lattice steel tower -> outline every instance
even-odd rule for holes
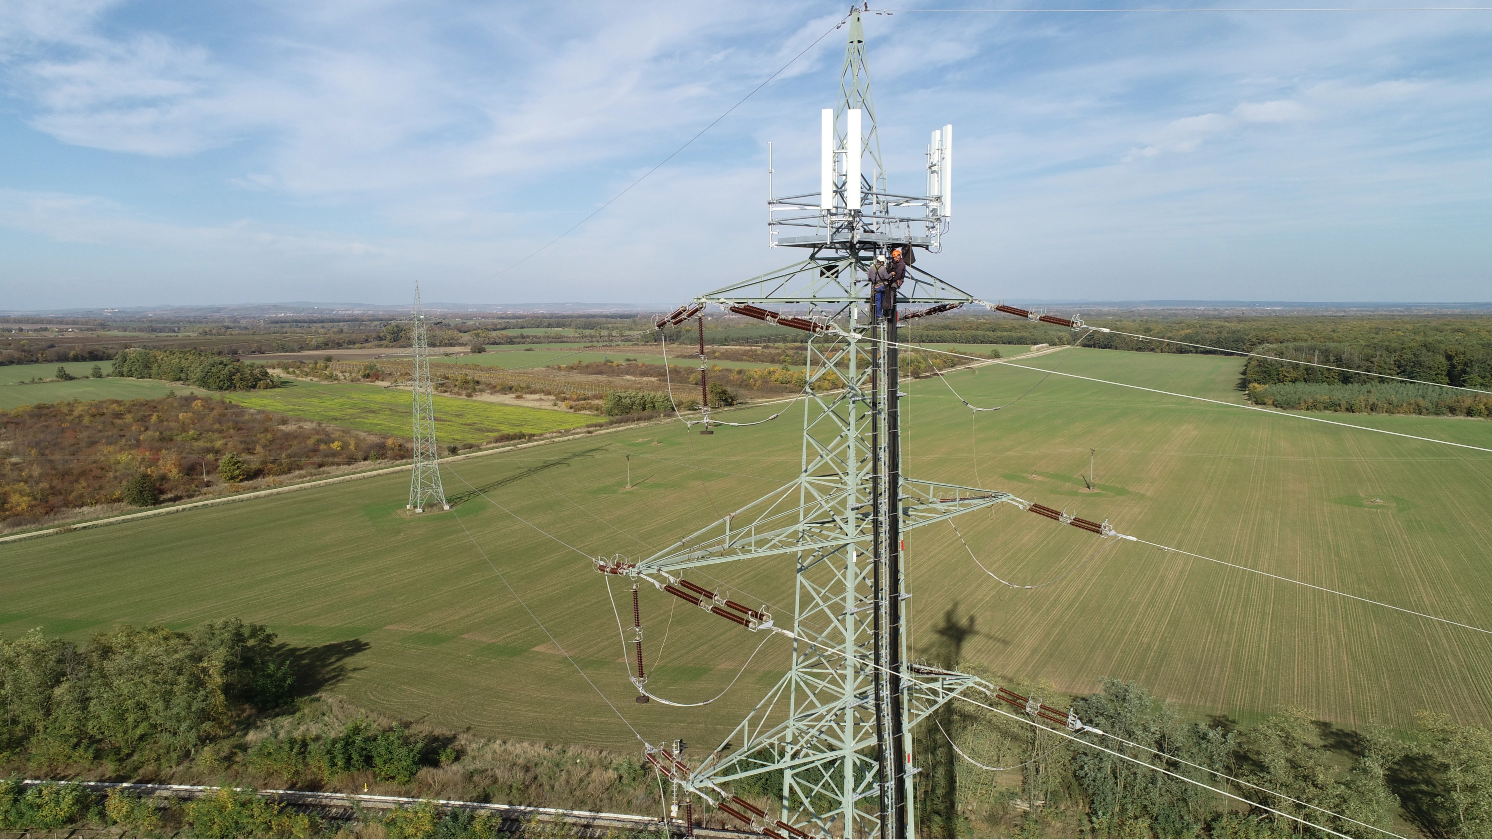
[[[417,281],[415,291],[413,314],[413,432],[414,460],[409,499],[407,508],[422,513],[427,502],[438,502],[445,511],[450,509],[444,494],[438,463],[438,450],[433,403],[433,382],[430,375],[427,325]]]
[[[683,579],[686,569],[729,562],[791,564],[796,579],[791,670],[715,752],[696,768],[669,764],[687,789],[765,831],[805,836],[914,837],[911,729],[933,711],[979,681],[966,675],[908,663],[902,533],[1000,502],[1019,503],[1009,494],[903,477],[901,471],[897,321],[956,308],[974,300],[969,294],[911,265],[891,313],[872,312],[866,271],[872,258],[898,247],[937,253],[950,216],[951,125],[933,133],[928,151],[926,195],[888,193],[879,151],[860,15],[852,11],[838,106],[822,111],[821,192],[769,199],[769,227],[774,245],[807,249],[804,261],[704,295],[664,320],[678,323],[704,305],[810,332],[801,477],[653,556],[635,563],[620,557],[597,560],[600,571],[646,581],[755,631],[783,631],[763,607],[759,612]],[[770,772],[781,772],[780,813],[767,815],[730,793],[730,782]],[[873,171],[860,171],[867,154]]]

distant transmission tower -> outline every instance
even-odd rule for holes
[[[413,314],[413,422],[414,466],[407,509],[422,513],[427,501],[438,502],[445,511],[450,509],[444,494],[438,463],[438,451],[433,404],[433,384],[429,367],[427,326],[417,281],[415,291]]]
[[[770,836],[913,837],[915,832],[911,730],[918,722],[980,681],[971,676],[909,662],[902,533],[998,503],[1017,502],[1009,494],[904,477],[901,471],[897,322],[973,304],[971,295],[911,265],[913,248],[937,253],[951,213],[951,125],[934,131],[927,152],[927,189],[924,195],[892,194],[885,187],[860,14],[852,12],[837,107],[821,111],[821,190],[816,193],[769,198],[771,244],[808,250],[802,262],[695,298],[659,324],[680,323],[707,306],[809,332],[803,456],[800,478],[636,564],[619,558],[597,560],[601,572],[641,579],[750,630],[774,629],[773,618],[682,578],[688,570],[729,562],[793,564],[796,582],[791,669],[718,751],[695,768],[662,754],[648,758],[691,792]],[[888,312],[873,311],[866,271],[872,259],[900,248],[907,257],[906,281]],[[731,793],[733,782],[765,775],[778,780],[778,808],[770,815]],[[873,171],[861,172],[867,156]]]

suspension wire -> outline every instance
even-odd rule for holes
[[[1108,380],[1055,370],[1050,370],[1052,374],[1064,377],[1218,405],[1229,408],[1262,412],[1275,417],[1298,419],[1455,447],[1492,453],[1492,448],[1476,446],[1336,421],[1245,404],[1232,403],[1219,400]],[[944,351],[937,351],[949,354],[982,361],[990,365],[1005,365],[1035,372],[1047,372],[1047,369],[1031,367],[1010,361],[982,359],[978,357]],[[866,340],[877,341],[888,344],[893,342],[866,336]],[[894,342],[899,346],[915,349],[919,348],[899,342]]]
[[[653,669],[656,670],[661,664],[667,641],[671,632],[671,627],[675,609],[678,603],[677,599],[670,602],[670,609],[664,635],[654,662]],[[619,615],[618,622],[620,623]]]
[[[937,727],[947,740],[951,748],[962,758],[969,763],[983,770],[995,772],[1016,769],[1031,764],[1048,757],[1058,750],[1061,746],[1060,742],[1044,753],[1037,757],[1018,764],[1005,767],[993,767],[985,765],[973,759],[962,751],[948,734],[936,717],[930,716]]]
[[[716,696],[702,702],[688,703],[674,702],[659,696],[644,688],[640,689],[642,693],[651,698],[670,707],[685,708],[700,707],[710,705],[725,696],[737,682],[756,655],[761,649],[773,636],[768,634],[758,645],[729,684]]]
[[[966,400],[956,391],[943,373],[934,367],[935,371],[955,397],[973,412],[991,412],[1000,410],[1023,399],[1043,384],[1052,373],[1057,371],[1070,355],[1070,351],[1082,343],[1094,330],[1090,329],[1075,341],[1064,348],[1061,358],[1058,362],[1057,366],[1049,370],[1033,385],[1025,392],[1001,405],[982,408],[973,405]]]
[[[1321,586],[1285,577],[1260,570],[1220,560],[1126,535],[1117,535],[1123,539],[1157,548],[1163,551],[1172,552],[1286,582],[1401,612],[1422,618],[1448,624],[1486,634],[1492,635],[1492,631],[1471,625],[1347,593]]]
[[[752,475],[705,467],[700,467],[642,453],[633,453],[633,457],[659,461],[676,466],[687,467],[692,466],[696,469],[717,473],[756,480],[777,482],[781,479]]]
[[[1092,749],[1098,750],[1203,788],[1253,807],[1257,807],[1343,839],[1350,840],[1348,836],[1308,821],[1302,818],[1247,799],[1142,760],[1079,738],[1067,732],[1042,726],[1035,721],[961,695],[957,699],[1069,739]],[[775,632],[790,636],[795,640],[865,666],[891,673],[887,667],[792,633],[778,627]],[[1316,806],[1307,806],[1340,819],[1357,822],[1346,817]],[[1173,756],[1157,750],[1140,747],[1160,757],[1180,761]],[[1291,799],[1268,789],[1250,784],[1250,786],[1283,799]],[[1101,730],[1086,728],[1085,731],[1124,741]],[[1373,826],[1375,831],[1383,831]]]
[[[489,280],[499,277],[533,258],[576,230],[622,197],[682,152],[712,128],[723,120],[817,45],[831,33],[841,27],[847,19],[847,15],[785,63],[718,117],[703,128],[661,161],[645,172],[626,187],[571,227],[524,257],[485,278]]]
[[[1475,393],[1492,395],[1492,391],[1429,381],[1395,375],[1386,374],[1306,361],[1182,341],[1173,339],[1130,333],[1109,329],[1104,332],[1139,339],[1174,344],[1253,358],[1263,359],[1364,375]]]
[[[1291,802],[1375,831],[1380,831],[1400,840],[1399,836],[1380,828],[1328,810],[1304,801],[1287,796],[1239,778],[1231,776],[1209,767],[1192,762],[1128,740],[1103,730],[1093,730],[1111,739],[1125,745],[1155,754],[1184,765],[1213,774],[1236,784],[1248,787],[1269,795]]]
[[[452,513],[458,523],[476,548],[513,597],[552,643],[566,658],[587,683],[646,748],[651,746],[640,733],[591,679],[527,605],[493,562],[453,508]],[[500,506],[498,507],[526,524],[530,524]],[[477,489],[468,482],[468,486]]]
[[[473,485],[453,469],[446,467],[449,471],[484,499],[519,521],[552,540],[566,547],[590,561],[595,560],[592,556],[568,543],[515,513],[506,507],[497,502]]]
[[[768,633],[761,641],[728,685],[716,696],[706,701],[693,703],[678,703],[658,696],[649,691],[641,684],[637,685],[639,692],[668,706],[683,708],[699,707],[709,705],[718,700],[731,690],[760,650],[775,634]],[[623,660],[624,670],[631,680],[631,668],[625,631],[609,583],[610,575],[603,575],[608,595],[608,600],[613,609],[624,654]]]
[[[712,425],[735,427],[749,427],[763,424],[776,419],[789,409],[800,399],[806,397],[806,391],[790,399],[782,409],[762,420],[744,423],[740,423],[717,420],[688,420],[680,413],[673,395],[671,384],[671,376],[667,359],[666,344],[666,333],[662,338],[663,355],[665,362],[666,385],[671,405],[680,421],[684,422],[686,428],[702,424],[707,428]]]
[[[1345,840],[1351,840],[1347,835],[1310,822],[1302,818],[1253,801],[1145,761],[1085,740],[1067,732],[1042,726],[1020,715],[965,697],[959,697],[963,701],[1028,724],[1076,742],[1085,746],[1135,763],[1147,768],[1195,785],[1250,806],[1259,808]],[[1337,818],[1353,822],[1357,821],[1316,806],[1307,806]],[[1155,755],[1174,760],[1173,755],[1142,747]],[[1258,788],[1284,799],[1290,798],[1262,788]],[[1375,830],[1390,833],[1376,827],[1368,826]],[[1111,738],[1107,732],[1101,732]]]
[[[979,560],[954,524],[951,517],[948,521],[953,530],[975,564],[989,576],[998,582],[1010,588],[1030,590],[1044,587],[1061,581],[1071,576],[1098,558],[1103,551],[1117,542],[1112,540],[1106,540],[1084,560],[1075,567],[1060,575],[1037,584],[1027,585],[1014,584],[1003,579],[993,573]]]
[[[1132,14],[1205,13],[1336,13],[1359,12],[1447,12],[1492,11],[1492,7],[1272,7],[1264,8],[1242,7],[1178,7],[1174,8],[933,8],[911,9],[866,9],[876,14],[937,13],[1045,14]]]
[[[529,475],[537,480],[553,493],[563,499],[572,506],[621,535],[630,539],[649,551],[654,551],[652,546],[630,533],[621,529],[605,519],[595,514],[546,482],[536,472]]]

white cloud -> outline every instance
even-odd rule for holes
[[[671,298],[786,259],[764,248],[765,142],[775,141],[778,191],[815,189],[817,109],[833,103],[844,32],[831,33],[789,70],[638,188],[519,271],[485,279],[570,226],[642,174],[840,19],[839,5],[654,3],[491,5],[270,1],[192,18],[133,3],[13,3],[0,18],[0,55],[11,112],[37,130],[74,146],[153,158],[146,167],[114,166],[97,188],[65,171],[72,162],[99,166],[97,153],[55,152],[55,172],[17,179],[0,205],[0,226],[66,263],[64,241],[120,255],[88,265],[102,286],[133,272],[171,275],[173,261],[226,264],[246,278],[256,272],[372,300],[416,276],[447,278],[468,300]],[[928,129],[956,124],[961,215],[940,264],[984,278],[995,265],[1011,282],[1042,283],[1040,295],[1074,294],[1116,274],[1187,288],[1242,247],[1312,297],[1321,265],[1290,260],[1290,238],[1315,229],[1351,265],[1354,229],[1410,259],[1428,254],[1427,219],[1484,220],[1492,185],[1486,144],[1492,83],[1482,57],[1492,42],[1492,18],[1424,16],[1012,16],[903,15],[866,18],[882,149],[894,190],[917,187]],[[1463,262],[1482,252],[1471,241],[1450,245]],[[1238,274],[1217,289],[1238,295]]]
[[[1210,113],[1175,120],[1156,133],[1148,145],[1130,151],[1124,158],[1125,162],[1166,153],[1188,153],[1196,151],[1205,141],[1238,132],[1251,124],[1270,124],[1275,125],[1303,120],[1309,116],[1308,110],[1298,102],[1290,100],[1275,100],[1264,102],[1251,102],[1239,103],[1227,114]]]

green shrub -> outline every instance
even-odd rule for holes
[[[104,807],[104,815],[108,825],[123,827],[127,832],[142,836],[158,836],[161,822],[159,810],[153,802],[118,788],[109,791]]]
[[[31,829],[56,830],[77,821],[85,814],[92,801],[92,794],[80,785],[51,782],[37,784],[23,791],[18,778],[0,782],[0,827],[25,830]]]
[[[62,381],[71,381],[77,378],[71,374],[66,370],[65,366],[59,365],[56,374],[56,378]]]
[[[288,668],[278,653],[275,636],[264,627],[226,619],[185,634],[159,627],[142,628],[125,627],[97,636],[84,648],[34,631],[12,641],[0,640],[0,697],[6,698],[0,718],[0,748],[62,763],[88,754],[126,764],[150,759],[169,764],[234,731],[247,704],[258,703],[266,686],[281,691]]]
[[[426,743],[424,739],[411,738],[401,726],[382,730],[360,719],[347,724],[342,734],[327,738],[288,737],[281,739],[267,739],[254,745],[246,757],[247,765],[256,772],[286,779],[292,784],[311,777],[328,784],[343,774],[370,771],[380,781],[407,784],[412,781],[425,761]]]
[[[187,803],[182,808],[186,836],[214,838],[285,837],[304,838],[318,836],[321,832],[320,821],[313,816],[293,811],[287,811],[281,803],[263,799],[252,791],[220,788],[198,799]]]
[[[228,453],[219,461],[218,473],[224,480],[233,483],[241,482],[249,477],[249,470],[240,457],[234,453]]]
[[[104,374],[100,365],[96,364],[92,366],[90,373],[90,378],[97,379],[104,378]]]
[[[126,483],[123,494],[125,503],[142,508],[160,503],[160,493],[154,478],[147,473],[142,472],[137,474]]]
[[[671,411],[673,407],[668,394],[630,391],[608,393],[603,404],[603,413],[608,416],[622,416],[655,412]]]

